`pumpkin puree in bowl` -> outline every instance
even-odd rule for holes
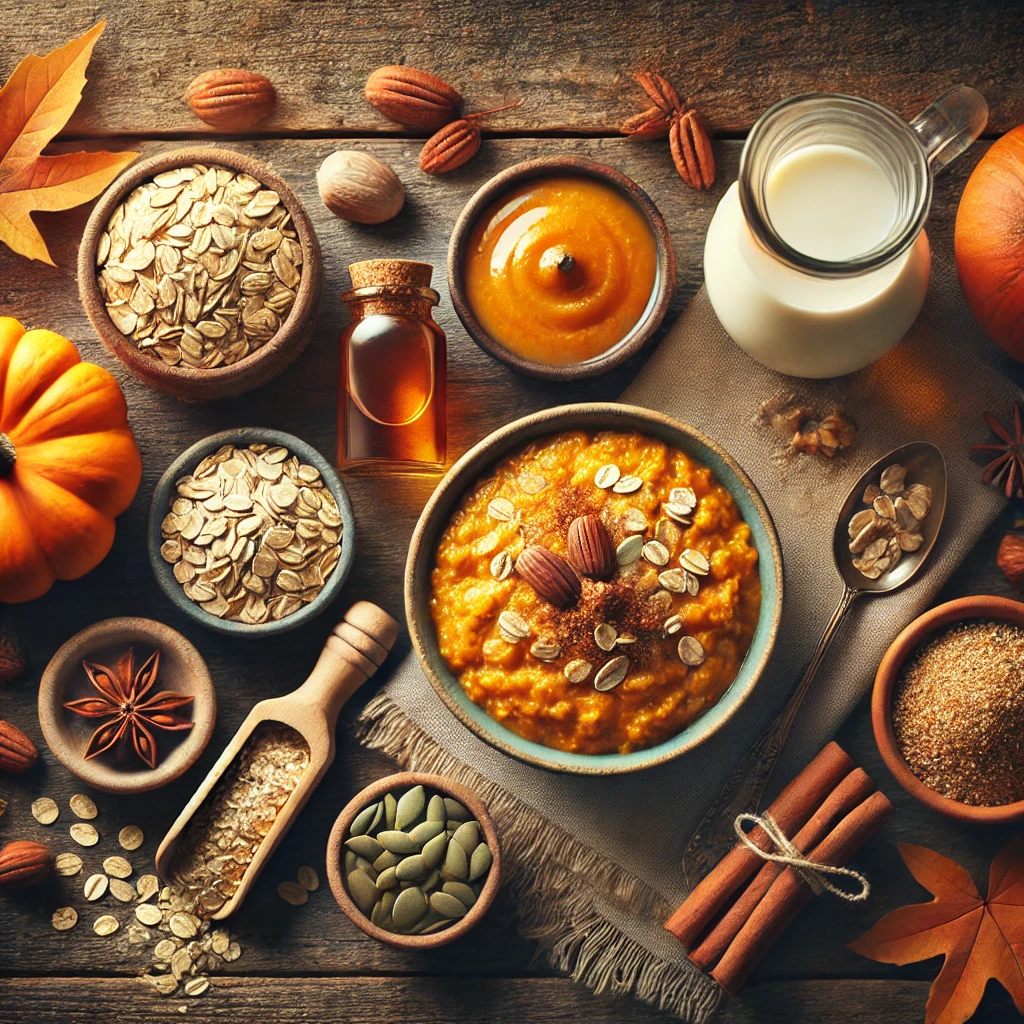
[[[529,181],[504,196],[479,217],[469,241],[464,270],[466,297],[479,323],[491,338],[522,358],[549,366],[581,363],[606,353],[623,341],[642,318],[653,296],[657,270],[656,241],[642,211],[631,200],[609,184],[586,177],[560,176]]]
[[[733,498],[705,467],[677,449],[640,433],[570,431],[537,441],[502,462],[463,499],[438,543],[432,577],[431,609],[441,654],[471,700],[516,734],[549,747],[584,754],[626,753],[665,742],[716,702],[736,677],[753,635],[761,602],[756,550]],[[563,610],[542,599],[515,570],[505,576],[495,558],[505,552],[513,561],[527,545],[539,544],[565,557],[569,523],[585,514],[598,515],[617,547],[629,536],[664,540],[669,562],[659,566],[644,558],[616,569],[610,580],[583,579],[577,604]],[[659,583],[659,573],[681,568],[680,557],[688,549],[706,557],[709,571],[696,577],[697,594],[674,592]],[[595,473],[608,464],[643,482],[628,494],[595,484]],[[611,659],[625,655],[630,662],[624,679],[607,692],[595,688],[595,674]],[[696,502],[686,524],[666,516],[665,506],[675,488],[691,488]],[[505,610],[518,614],[530,629],[528,637],[514,642],[499,627],[498,618]],[[681,660],[679,640],[692,636],[703,650],[703,662],[690,667]],[[604,622],[624,641],[605,651],[598,645],[593,630]],[[583,660],[592,666],[584,680],[570,683],[565,667]],[[682,621],[677,631],[666,632],[666,622],[676,615]],[[543,661],[530,649],[540,641]]]

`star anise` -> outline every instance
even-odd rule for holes
[[[91,684],[99,694],[64,704],[66,709],[88,718],[111,718],[93,732],[84,754],[87,760],[118,747],[122,750],[129,748],[152,769],[157,766],[157,747],[154,731],[182,731],[192,729],[193,722],[174,714],[175,710],[191,703],[194,697],[165,689],[146,699],[157,680],[161,651],[155,651],[136,672],[134,666],[134,650],[129,648],[112,670],[102,665],[83,661],[83,666]]]
[[[983,416],[992,433],[997,437],[999,443],[974,444],[970,447],[972,452],[1000,453],[984,466],[982,481],[1000,487],[1007,499],[1024,497],[1024,425],[1020,406],[1015,402],[1013,408],[1013,434],[1008,430],[990,413],[984,411]]]

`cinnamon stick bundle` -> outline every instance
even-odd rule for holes
[[[664,927],[679,939],[688,950],[694,948],[699,938],[737,892],[766,862],[742,843],[738,844],[697,884],[686,900],[666,922]],[[834,742],[830,742],[781,793],[767,810],[786,836],[794,836],[822,805],[828,796],[854,769],[853,760]],[[773,845],[771,840],[759,826],[749,833],[750,840],[763,851],[770,851]]]

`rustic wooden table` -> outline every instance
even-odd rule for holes
[[[89,69],[89,86],[63,140],[149,152],[212,135],[178,100],[186,85],[201,69],[240,65],[267,73],[280,91],[278,112],[252,137],[226,143],[266,161],[293,184],[315,221],[326,259],[327,300],[317,335],[302,358],[271,385],[241,398],[207,405],[183,406],[129,379],[96,340],[79,304],[72,269],[87,210],[37,218],[60,269],[29,263],[0,248],[0,312],[72,337],[86,357],[112,370],[123,385],[146,470],[138,498],[119,523],[114,551],[96,571],[10,613],[32,651],[29,674],[2,694],[2,715],[23,726],[42,747],[35,707],[38,678],[57,645],[94,620],[121,614],[149,615],[183,630],[206,656],[217,684],[220,710],[216,734],[199,766],[177,784],[143,798],[98,797],[104,856],[115,851],[114,833],[125,822],[142,825],[147,842],[132,860],[148,862],[163,831],[254,701],[291,689],[310,669],[328,629],[352,600],[367,597],[398,615],[405,544],[433,481],[350,481],[359,537],[355,572],[332,610],[313,624],[269,642],[226,639],[182,619],[158,590],[145,559],[145,518],[152,487],[175,453],[212,431],[245,423],[284,428],[329,453],[334,450],[340,293],[350,260],[403,255],[433,262],[443,299],[438,315],[450,342],[450,457],[514,416],[558,403],[617,396],[642,366],[642,358],[590,385],[556,386],[523,380],[477,350],[452,314],[441,269],[455,216],[476,187],[495,171],[530,156],[571,152],[611,162],[639,181],[664,211],[677,250],[678,280],[670,322],[700,286],[703,236],[715,204],[735,174],[743,137],[757,115],[776,99],[810,89],[843,90],[883,101],[908,117],[957,81],[979,87],[991,104],[990,136],[1024,121],[1024,9],[1017,3],[870,2],[749,4],[734,0],[638,4],[625,0],[480,4],[467,0],[366,2],[146,0],[138,3],[0,0],[5,39],[0,81],[26,52],[46,52],[106,16],[110,22]],[[352,738],[353,707],[339,725],[339,759],[235,921],[246,952],[201,1000],[162,999],[134,977],[141,963],[83,927],[58,935],[48,916],[81,888],[77,878],[4,896],[0,920],[0,1023],[177,1019],[305,1021],[649,1021],[669,1019],[638,1002],[597,997],[533,962],[531,945],[516,936],[514,907],[500,903],[469,940],[444,951],[408,956],[370,940],[343,919],[325,886],[301,909],[282,903],[275,887],[307,862],[324,874],[323,854],[330,823],[354,791],[390,768],[386,760],[361,750]],[[986,862],[1010,833],[961,827],[923,810],[896,787],[877,756],[864,703],[838,737],[898,806],[895,822],[857,859],[876,887],[869,908],[853,909],[823,900],[808,909],[767,957],[741,996],[723,1005],[722,1022],[903,1022],[921,1019],[938,960],[900,969],[871,963],[844,946],[889,908],[928,897],[911,881],[894,848],[898,840],[923,843],[957,859],[983,880]],[[478,159],[442,180],[421,175],[416,166],[419,144],[376,115],[361,95],[370,70],[397,61],[431,69],[460,85],[472,110],[522,98],[523,107],[499,116]],[[628,72],[646,66],[660,67],[706,112],[717,135],[718,185],[705,195],[680,185],[663,144],[631,144],[615,131],[642,99]],[[313,175],[322,158],[341,145],[363,148],[391,162],[409,190],[404,213],[383,227],[365,228],[336,221],[317,198]],[[46,837],[68,850],[67,809],[51,833],[33,822],[28,805],[42,793],[66,803],[81,785],[46,752],[41,766],[22,778],[0,780],[9,809],[0,823],[0,840]],[[1008,511],[949,585],[947,594],[1008,591],[993,566],[994,547],[1013,518]],[[983,143],[938,183],[929,233],[936,250],[950,252],[956,199]],[[1012,1002],[993,984],[976,1019],[990,1023],[1013,1017]],[[981,355],[1020,381],[1022,374],[988,345]]]

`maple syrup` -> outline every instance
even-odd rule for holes
[[[341,335],[341,385],[339,411],[338,466],[352,473],[433,473],[443,469],[446,451],[446,337],[432,317],[432,307],[439,302],[439,294],[429,287],[433,269],[429,264],[400,260],[370,260],[350,265],[353,288],[342,296],[351,316]]]

